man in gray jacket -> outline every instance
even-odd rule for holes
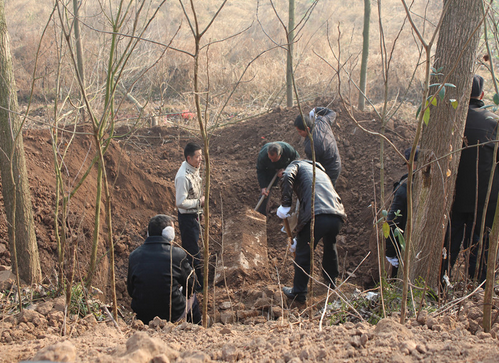
[[[194,143],[188,143],[184,150],[185,161],[183,162],[176,175],[175,181],[176,195],[176,205],[178,209],[178,219],[182,242],[182,246],[188,254],[190,263],[195,269],[198,281],[196,287],[196,291],[202,291],[203,276],[202,271],[201,254],[198,243],[200,231],[200,217],[202,213],[205,199],[202,195],[202,180],[199,172],[202,161],[202,151],[200,146]]]
[[[331,127],[336,117],[336,113],[328,108],[316,107],[311,111],[309,115],[305,116],[305,124],[301,115],[298,115],[294,122],[296,128],[299,135],[305,138],[304,141],[305,152],[308,159],[312,160],[312,154],[311,143],[307,133],[306,126],[312,135],[314,143],[316,161],[322,164],[327,174],[330,178],[334,187],[341,171],[341,160],[335,138],[333,133]]]
[[[310,223],[312,218],[311,211],[313,168],[312,162],[308,160],[295,160],[285,169],[281,182],[282,195],[281,204],[276,214],[282,219],[287,218],[291,209],[293,191],[295,192],[300,204],[300,208],[298,220],[295,230],[297,234],[296,241],[295,273],[293,287],[284,287],[283,291],[286,296],[299,302],[305,302],[310,271]],[[336,238],[344,222],[346,215],[341,199],[335,190],[329,177],[320,164],[316,164],[315,203],[315,223],[314,236],[315,248],[320,240],[323,239],[323,257],[322,261],[323,275],[327,285],[331,288],[335,288],[335,279],[339,274],[336,244]]]

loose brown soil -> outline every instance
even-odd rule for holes
[[[249,215],[260,197],[255,167],[257,153],[266,142],[281,140],[290,143],[304,156],[301,139],[291,124],[299,110],[292,108],[275,110],[263,116],[215,130],[210,140],[210,285],[208,303],[211,326],[207,329],[185,323],[176,325],[155,319],[148,327],[132,319],[125,281],[129,253],[142,243],[149,218],[158,213],[175,215],[174,177],[183,159],[183,147],[189,141],[201,141],[188,127],[195,129],[196,125],[176,122],[138,130],[113,142],[106,153],[107,172],[111,184],[118,298],[121,315],[116,328],[109,319],[98,323],[93,316],[64,318],[64,302],[59,298],[40,297],[22,314],[10,314],[5,304],[0,325],[0,362],[15,362],[34,358],[82,362],[130,362],[261,361],[290,362],[313,361],[406,362],[419,360],[435,362],[476,361],[498,361],[498,324],[489,335],[480,328],[482,300],[480,293],[445,312],[413,317],[403,327],[393,319],[384,319],[377,326],[369,325],[369,312],[351,310],[343,325],[329,325],[340,320],[334,315],[335,305],[330,305],[323,318],[321,311],[326,302],[341,301],[336,293],[329,297],[319,278],[315,287],[312,307],[292,304],[281,295],[280,287],[292,284],[293,266],[285,247],[287,241],[275,212],[279,204],[279,192],[273,193],[266,231],[266,245],[251,244],[246,239],[262,226],[260,222],[249,223]],[[333,128],[342,158],[342,173],[336,186],[349,216],[338,239],[342,285],[338,292],[349,300],[359,291],[373,287],[378,278],[376,256],[372,241],[374,199],[379,195],[379,140],[365,133],[349,119],[346,112],[338,105],[333,105],[339,116]],[[33,199],[37,237],[45,287],[56,282],[56,245],[54,231],[54,180],[51,136],[48,130],[31,128],[25,131],[24,140]],[[84,184],[71,200],[68,214],[69,244],[77,249],[76,280],[86,275],[93,228],[96,171],[92,170]],[[67,189],[76,184],[93,156],[94,140],[81,128],[71,145],[65,162]],[[213,284],[216,266],[231,266],[235,263],[225,256],[242,243],[249,253],[268,253],[268,262],[264,270],[249,274],[243,271],[227,274],[220,284]],[[388,124],[387,135],[400,150],[406,148],[415,126],[399,119]],[[387,148],[385,160],[387,193],[406,169],[393,150]],[[0,222],[0,265],[10,266],[6,223]],[[102,258],[93,285],[109,293],[107,258]],[[358,113],[357,117],[363,126],[373,130],[379,130],[375,115]],[[67,136],[58,141],[60,151],[69,141]],[[10,289],[12,280],[6,279],[0,289]],[[103,241],[98,252],[99,258],[105,254],[106,249]],[[115,134],[121,135],[130,130],[122,125]],[[320,244],[315,255],[321,258]],[[105,226],[100,239],[105,242]],[[317,267],[314,276],[321,276]],[[306,109],[322,104],[317,102]]]

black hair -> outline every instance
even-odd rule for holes
[[[474,75],[472,82],[472,85],[471,98],[480,98],[481,94],[482,94],[484,85],[484,78],[478,75]]]
[[[184,149],[184,156],[186,160],[188,156],[192,157],[195,153],[198,150],[203,149],[198,144],[190,142],[190,143],[187,144]]]
[[[161,236],[162,234],[163,229],[167,227],[168,226],[173,226],[173,223],[174,219],[170,216],[160,214],[151,218],[149,222],[148,228],[148,232],[149,236]]]
[[[404,155],[407,161],[408,161],[412,150],[412,147],[408,147],[404,152]],[[416,161],[418,160],[419,152],[419,146],[417,146],[415,154],[414,161]]]
[[[302,116],[300,115],[298,115],[295,120],[294,122],[294,126],[298,128],[300,130],[305,131],[305,128]],[[312,129],[314,125],[314,123],[309,116],[305,116],[305,122],[306,126],[310,129]]]
[[[267,149],[267,153],[271,155],[282,155],[282,151],[283,151],[282,147],[279,143],[275,142],[276,143],[269,143]]]

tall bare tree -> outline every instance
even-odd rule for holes
[[[287,61],[286,84],[287,107],[293,107],[293,63],[294,43],[294,39],[295,31],[294,33],[295,23],[295,0],[289,0],[289,14],[287,34],[287,40],[288,44],[287,49]]]
[[[2,190],[7,218],[13,268],[19,272],[19,277],[29,283],[39,282],[41,278],[41,272],[35,232],[30,192],[26,169],[22,133],[22,127],[23,123],[18,113],[17,89],[14,77],[10,45],[4,8],[4,0],[0,0],[0,148],[0,166],[2,182]]]
[[[371,4],[371,0],[364,0],[364,14],[363,37],[363,44],[361,66],[360,70],[359,95],[358,106],[359,110],[363,111],[365,106],[365,100],[367,77],[367,64],[369,52],[369,44],[370,24]]]
[[[430,93],[438,92],[444,98],[437,106],[430,106],[430,117],[422,132],[421,147],[418,164],[424,166],[416,175],[414,191],[414,219],[413,240],[411,251],[413,263],[411,264],[409,276],[413,279],[418,276],[422,276],[430,287],[436,288],[438,284],[443,242],[454,192],[456,175],[460,157],[459,153],[452,155],[452,151],[460,149],[467,113],[476,51],[480,37],[480,26],[482,18],[481,2],[469,0],[454,0],[445,13],[443,17],[436,50],[434,68],[439,71],[432,75],[431,84],[436,85],[430,89]],[[452,84],[456,87],[442,87],[443,84]],[[451,0],[444,0],[444,7],[448,2]],[[438,91],[439,87],[446,91]]]

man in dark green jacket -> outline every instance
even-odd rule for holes
[[[258,181],[261,190],[261,194],[266,197],[260,206],[257,211],[267,216],[268,208],[268,201],[271,188],[268,187],[276,172],[280,178],[283,171],[292,161],[300,158],[300,156],[296,150],[289,144],[285,142],[278,141],[265,144],[260,151],[258,157],[256,166]],[[278,180],[276,179],[272,186],[277,185]]]

